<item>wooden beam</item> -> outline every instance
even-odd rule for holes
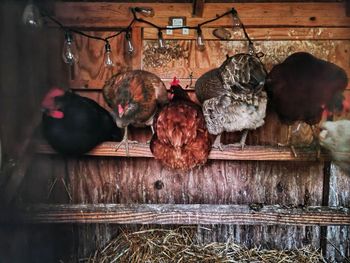
[[[203,18],[192,17],[192,12],[193,8],[191,3],[153,3],[152,7],[157,15],[146,19],[160,26],[166,26],[170,16],[177,16],[180,14],[187,17],[186,25],[194,26],[206,20],[214,18],[216,14],[221,14],[234,7],[238,12],[243,23],[248,27],[350,27],[350,17],[346,17],[345,6],[345,2],[327,3],[289,3],[206,3],[203,12]],[[88,2],[56,2],[54,9],[56,18],[66,26],[82,28],[112,28],[125,27],[131,22],[132,15],[128,8],[138,5],[135,3]],[[228,16],[209,24],[205,27],[232,26],[232,16]],[[145,27],[150,27],[149,25],[138,23],[134,26]]]
[[[193,0],[193,9],[192,13],[194,17],[203,17],[204,5],[205,0]]]
[[[346,12],[346,16],[349,17],[350,17],[350,0],[346,0],[346,8],[345,6]]]
[[[341,28],[319,27],[320,28],[310,27],[299,28],[291,27],[279,27],[277,28],[247,28],[247,32],[250,38],[255,41],[260,40],[266,41],[281,40],[350,40],[350,28]],[[181,30],[173,30],[172,35],[163,34],[164,39],[174,39],[179,40],[192,39],[196,39],[196,32],[192,29],[188,35],[183,35]],[[146,40],[155,40],[158,38],[157,33],[158,33],[157,29],[151,28],[145,28],[143,31],[143,38]],[[232,32],[232,27],[226,27],[227,30],[231,31],[232,38],[229,41],[247,40],[242,31]],[[202,33],[205,40],[218,40],[213,34],[214,28],[203,28]]]
[[[278,205],[257,206],[258,208],[253,208],[253,205],[218,205],[196,204],[180,205],[182,204],[81,204],[77,205],[62,204],[58,205],[35,205],[29,206],[20,211],[20,220],[31,223],[104,223],[127,224],[225,224],[248,225],[322,225],[350,225],[350,212],[348,208],[338,207],[319,207],[321,206],[298,208],[291,208]]]
[[[297,157],[296,158],[288,147],[257,146],[246,146],[243,151],[240,148],[231,146],[224,146],[224,150],[212,149],[208,159],[217,160],[229,160],[274,161],[322,161],[330,159],[327,154],[322,153],[318,160],[316,151],[306,148],[296,148]],[[129,156],[127,156],[123,147],[115,151],[115,147],[119,143],[115,142],[104,142],[85,155],[94,156],[131,157],[142,157],[151,158],[153,157],[148,144],[141,143],[129,145]],[[37,153],[44,154],[55,154],[56,152],[47,144],[39,144],[37,147]]]

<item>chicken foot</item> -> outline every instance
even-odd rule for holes
[[[221,134],[217,135],[217,136],[214,142],[212,147],[216,149],[220,149],[218,150],[223,151],[223,149],[221,141]]]
[[[245,146],[246,141],[249,130],[245,129],[243,132],[243,133],[241,137],[240,142],[231,144],[226,145],[228,146],[239,147],[243,150]]]
[[[115,147],[115,151],[119,151],[117,150],[124,144],[125,146],[126,156],[129,156],[129,143],[133,144],[137,144],[138,142],[139,141],[134,141],[128,140],[128,127],[125,127],[124,130],[124,135],[122,141]]]
[[[150,144],[151,141],[153,136],[155,133],[153,126],[152,125],[150,126],[152,134],[151,139],[147,140],[146,143],[146,144]]]

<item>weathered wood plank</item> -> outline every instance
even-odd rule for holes
[[[109,41],[111,46],[112,54],[112,59],[115,65],[113,68],[108,68],[104,66],[105,42],[89,39],[80,35],[74,34],[77,49],[80,58],[79,63],[74,65],[74,74],[71,81],[80,80],[88,80],[104,82],[114,74],[122,70],[131,69],[132,67],[132,57],[127,54],[125,47],[126,47],[125,40],[125,34],[121,34],[117,37],[113,38]],[[103,38],[113,34],[113,31],[85,31],[85,33]],[[139,30],[135,30],[133,41],[137,44],[136,33],[140,33]],[[140,49],[135,56],[136,58],[140,56]]]
[[[204,6],[203,17],[201,18],[192,17],[192,3],[173,3],[169,4],[155,3],[151,5],[156,14],[153,18],[146,19],[158,25],[163,26],[168,25],[168,18],[171,16],[178,16],[181,9],[181,15],[187,17],[187,25],[194,26],[208,19],[215,17],[215,14],[220,14],[225,12],[233,7],[237,10],[243,23],[247,26],[291,26],[310,26],[315,27],[328,26],[333,27],[350,25],[350,17],[346,17],[345,6],[345,2],[341,3],[301,3],[208,3]],[[57,2],[54,8],[56,17],[67,26],[82,27],[121,27],[126,26],[130,23],[132,16],[129,8],[137,5],[134,3],[95,3]],[[210,26],[232,26],[232,18],[228,16],[210,24]],[[140,26],[150,27],[148,25],[137,24]]]
[[[196,79],[206,72],[213,68],[220,66],[227,56],[246,51],[247,42],[242,40],[226,41],[206,41],[206,51],[200,52],[196,49],[194,40],[167,40],[168,48],[165,53],[157,53],[157,50],[153,48],[155,44],[155,40],[147,40],[143,41],[143,47],[135,45],[136,54],[129,63],[124,57],[124,53],[117,47],[122,46],[119,42],[125,40],[119,39],[112,48],[118,54],[115,54],[118,67],[114,68],[114,73],[123,68],[141,68],[157,75],[163,79],[166,83],[175,76],[181,80],[183,85],[189,84],[189,77],[192,72],[193,80],[192,86],[187,90],[193,90]],[[350,47],[350,40],[319,40],[315,41],[303,40],[291,40],[279,41],[255,41],[256,49],[266,54],[262,59],[268,70],[278,63],[282,62],[285,58],[293,53],[300,51],[306,51],[320,58],[334,63],[342,67],[350,76],[350,58],[348,54]],[[83,48],[81,56],[84,56],[80,64],[76,65],[76,72],[75,79],[70,82],[70,87],[74,89],[85,90],[101,90],[109,75],[104,74],[102,63],[103,48],[101,43],[95,41],[91,41],[84,38],[78,40],[79,50]],[[135,32],[135,43],[140,43],[137,37],[142,37]],[[143,57],[141,62],[139,56]]]
[[[246,160],[269,161],[317,161],[315,160],[323,161],[330,158],[326,154],[322,154],[318,160],[317,158],[317,154],[314,150],[305,148],[296,148],[297,157],[294,156],[290,148],[286,147],[258,146],[246,146],[244,151],[237,147],[223,145],[224,150],[212,149],[208,159],[215,160]],[[122,147],[115,152],[115,148],[118,143],[116,142],[103,142],[85,155],[94,156],[136,157],[153,157],[148,144],[141,143],[129,145],[129,156],[127,156],[125,151]],[[56,152],[47,144],[39,144],[38,146],[37,153],[46,154],[53,154]]]
[[[263,40],[267,41],[274,40],[350,40],[350,28],[312,27],[301,28],[291,27],[277,27],[275,28],[248,28],[246,29],[249,36],[252,40]],[[195,30],[190,30],[190,34],[186,35],[183,35],[181,30],[173,30],[172,35],[163,34],[164,39],[196,39],[196,34]],[[151,28],[144,28],[143,33],[144,40],[153,40],[158,38],[157,33],[158,33],[157,29]],[[231,32],[231,39],[227,41],[246,40],[242,30],[232,30],[232,26],[225,29]],[[213,34],[214,28],[203,28],[202,33],[205,40],[219,40]]]
[[[331,262],[346,262],[345,258],[350,258],[350,226],[328,226],[327,229],[327,236],[325,237],[327,246],[326,254],[326,258]],[[342,169],[332,163],[331,168],[329,204],[331,206],[341,206],[350,207],[350,174],[345,173]]]
[[[29,222],[36,223],[106,223],[129,224],[220,224],[257,225],[261,224],[272,225],[278,224],[285,225],[350,225],[350,212],[348,208],[338,207],[321,207],[291,208],[276,205],[272,206],[264,206],[256,211],[247,205],[182,205],[160,204],[98,204],[92,205],[83,204],[79,205],[44,205],[28,206],[22,215],[22,218]]]
[[[193,9],[192,14],[196,17],[202,17],[203,15],[204,8],[204,4],[205,0],[193,0]]]
[[[175,76],[179,78],[189,78],[191,72],[194,78],[198,78],[203,74],[213,68],[220,66],[226,58],[226,55],[232,55],[243,52],[247,52],[247,41],[206,41],[206,47],[205,51],[201,52],[197,50],[194,40],[167,40],[168,49],[164,54],[160,54],[153,48],[155,44],[155,40],[145,40],[142,63],[142,68],[151,72],[162,78],[167,78],[171,79]],[[268,71],[275,65],[284,61],[291,54],[302,51],[310,53],[317,57],[334,63],[341,67],[350,75],[350,55],[349,57],[350,44],[350,40],[320,40],[316,41],[302,40],[268,41],[254,41],[256,50],[265,54],[262,60]],[[174,55],[177,59],[171,59]]]

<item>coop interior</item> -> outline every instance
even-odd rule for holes
[[[346,77],[350,75],[350,0],[322,1],[271,1],[257,0],[219,1],[213,0],[149,1],[53,1],[4,1],[0,5],[0,62],[0,262],[350,262],[350,86]],[[75,146],[78,141],[66,128],[56,134],[46,132],[58,121],[79,115],[85,101],[69,114],[58,108],[43,108],[46,94],[55,86],[55,91],[89,98],[105,109],[119,133],[118,139],[100,139],[88,151],[68,154],[59,150]],[[261,105],[259,124],[248,128],[211,133],[208,119],[218,112],[220,121],[241,111],[257,111]],[[176,122],[181,122],[179,133],[190,133],[193,126],[201,141],[191,144],[189,138],[176,153],[156,155],[167,151],[161,140],[161,128],[166,134]],[[135,106],[141,113],[150,112],[143,120],[124,122],[131,106],[120,103],[123,93],[116,90],[123,85],[135,91],[126,96],[144,100]],[[322,144],[323,125],[327,120],[332,125],[345,120],[330,144]],[[330,109],[325,108],[330,99],[320,102],[323,91],[341,85],[337,96],[342,101]],[[228,93],[214,101],[205,97],[214,86]],[[105,128],[94,118],[92,131],[82,128],[81,134],[90,134]],[[232,112],[214,111],[210,106],[231,104]],[[188,98],[175,96],[172,87],[180,84]],[[119,144],[127,128],[127,138],[137,143]],[[202,78],[204,74],[217,68],[217,77]],[[293,59],[293,54],[306,55],[305,63]],[[236,125],[250,122],[245,118],[229,120]],[[244,147],[240,141],[245,129],[249,129]],[[173,161],[182,154],[188,154],[181,164]],[[287,116],[303,110],[304,114],[294,118]],[[323,66],[333,68],[338,74],[329,73]],[[280,93],[275,92],[276,86],[287,89]],[[213,143],[220,133],[221,145]],[[310,59],[321,67],[308,66]],[[67,125],[74,127],[80,118]],[[318,111],[311,117],[311,107]],[[180,136],[168,140],[181,141]],[[198,93],[202,84],[204,93]],[[165,118],[169,122],[157,123]],[[66,140],[59,140],[63,133]]]

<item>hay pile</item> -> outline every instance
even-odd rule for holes
[[[187,228],[172,229],[174,230],[164,229],[151,229],[130,233],[124,232],[115,239],[110,242],[106,247],[101,250],[97,251],[84,262],[93,263],[132,262],[158,263],[173,262],[195,263],[200,262],[208,263],[247,262],[282,262],[286,263],[291,262],[307,263],[326,262],[320,252],[308,246],[298,250],[284,250],[280,251],[276,250],[261,250],[256,248],[250,249],[240,246],[232,242],[222,243],[198,244],[195,239],[194,230]]]

